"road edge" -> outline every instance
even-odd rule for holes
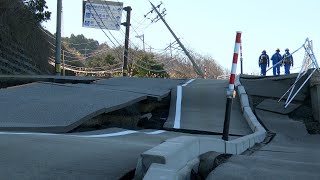
[[[253,112],[249,104],[248,96],[243,85],[242,87],[240,80],[240,75],[237,75],[235,81],[235,88],[240,99],[241,109],[243,114],[253,133],[230,141],[225,141],[221,139],[206,137],[198,137],[182,136],[166,140],[166,141],[151,149],[141,154],[138,160],[137,167],[136,165],[135,179],[146,179],[144,180],[153,179],[189,179],[192,170],[198,169],[194,167],[199,165],[197,160],[200,155],[207,152],[212,151],[229,154],[240,154],[252,147],[257,143],[263,142],[267,135],[267,133],[263,126],[260,124]]]

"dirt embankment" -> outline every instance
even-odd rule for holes
[[[0,28],[1,52],[5,54],[6,53],[13,53],[8,50],[17,52],[15,54],[21,54],[27,58],[32,60],[36,64],[35,66],[43,72],[47,72],[51,69],[48,63],[48,58],[50,50],[48,41],[48,37],[42,32],[40,28],[40,24],[35,20],[31,12],[23,5],[21,1],[17,0],[0,0]],[[5,59],[12,62],[14,57],[10,58],[10,56]],[[22,59],[19,55],[15,55],[16,58]]]

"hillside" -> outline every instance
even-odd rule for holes
[[[17,0],[1,0],[0,3],[1,10],[0,13],[0,74],[26,74],[30,75],[41,74],[50,74],[53,72],[53,68],[49,66],[48,61],[49,51],[50,51],[49,47],[48,38],[42,30],[41,32],[40,26],[31,14],[22,3],[21,1]]]

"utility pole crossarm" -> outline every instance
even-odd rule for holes
[[[204,77],[204,73],[202,71],[195,62],[194,60],[188,51],[184,46],[179,39],[175,34],[173,31],[164,19],[160,12],[157,9],[151,2],[150,3],[155,11],[171,33],[174,37],[176,41],[177,41],[179,45],[183,50],[193,65],[197,74],[201,76],[203,79]]]

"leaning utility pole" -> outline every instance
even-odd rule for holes
[[[201,76],[203,79],[204,77],[204,73],[202,71],[195,62],[194,60],[188,51],[184,46],[179,39],[172,30],[164,19],[162,15],[161,14],[154,5],[150,2],[153,8],[157,13],[160,18],[163,22],[174,37],[175,39],[183,50],[193,65],[197,74]]]
[[[56,45],[55,52],[56,50],[55,57],[55,72],[57,76],[60,76],[61,74],[61,41],[61,22],[62,4],[62,0],[57,0],[57,22],[56,27]]]
[[[123,71],[123,76],[127,76],[127,72],[128,56],[129,40],[130,28],[130,20],[131,12],[132,8],[129,6],[122,9],[128,12],[127,13],[126,22],[125,22],[120,25],[124,25],[126,27],[125,38],[125,47],[124,54]]]

